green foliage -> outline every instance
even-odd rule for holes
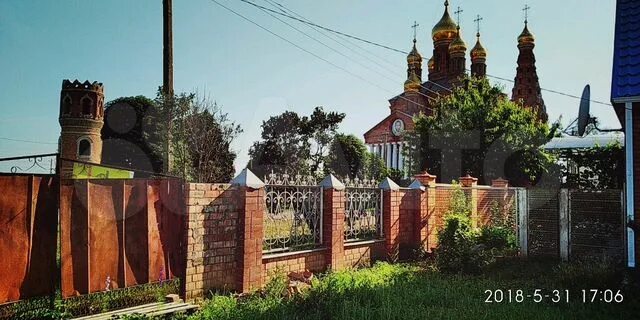
[[[329,146],[335,135],[339,124],[345,117],[345,113],[325,112],[322,107],[316,107],[311,115],[302,117],[291,111],[287,111],[279,115],[271,117],[262,124],[261,140],[254,142],[249,151],[250,160],[247,167],[259,176],[264,176],[272,171],[278,173],[284,172],[306,174],[321,175],[320,169],[326,161]]]
[[[484,251],[477,244],[477,234],[471,227],[471,222],[468,216],[463,214],[451,214],[445,217],[444,227],[438,234],[438,245],[435,251],[436,265],[441,272],[448,273],[452,273],[475,274],[480,272],[482,267],[488,264],[487,258]]]
[[[339,177],[348,177],[352,179],[356,177],[369,179],[380,180],[389,175],[389,171],[381,158],[376,155],[369,153],[363,141],[354,135],[336,134],[334,139],[331,144],[324,168],[325,168],[325,175],[331,173]]]
[[[171,159],[171,168],[167,168],[170,173],[194,182],[227,182],[232,179],[235,171],[233,164],[237,154],[231,149],[231,143],[242,131],[241,127],[228,119],[227,114],[222,112],[221,108],[216,102],[204,97],[200,97],[193,93],[181,93],[169,98],[159,91],[155,102],[159,110],[156,118],[160,127],[160,140],[156,147],[162,155],[166,155],[168,149]]]
[[[501,226],[486,226],[480,229],[480,234],[478,239],[478,243],[484,245],[486,249],[493,250],[491,249],[500,250],[509,249],[513,249],[517,247],[517,238],[515,232],[511,229]]]
[[[325,168],[326,173],[332,173],[337,176],[354,178],[359,175],[364,171],[366,164],[368,151],[362,140],[354,135],[336,134],[330,146]]]
[[[449,203],[445,216],[454,215],[458,215],[466,217],[470,217],[471,209],[471,204],[467,196],[464,191],[459,184],[454,181],[452,182],[451,193]]]
[[[558,157],[564,160],[561,164],[560,169],[562,177],[566,179],[563,184],[563,188],[584,189],[617,189],[622,188],[624,181],[624,148],[619,142],[615,142],[605,146],[596,146],[592,148],[580,150],[562,150],[558,151]]]
[[[564,289],[554,269],[555,262],[541,262],[530,260],[510,259],[493,265],[489,273],[478,275],[453,275],[436,272],[430,265],[376,263],[372,268],[332,272],[316,280],[307,295],[294,299],[273,299],[256,295],[248,299],[238,299],[231,296],[216,296],[205,302],[201,311],[189,319],[214,319],[218,320],[243,319],[259,320],[274,319],[282,320],[371,319],[415,320],[428,318],[439,319],[507,319],[511,320],[530,319],[534,314],[537,319],[632,319],[636,317],[640,301],[634,295],[625,293],[625,302],[621,304],[607,304],[603,303],[583,304],[577,301],[579,292],[573,291],[572,302],[568,304],[536,303],[529,298],[520,303],[486,303],[487,290],[502,289],[506,298],[506,290],[522,290],[524,294],[532,294],[536,288]],[[607,284],[608,288],[618,288],[621,284],[618,280]],[[586,278],[592,278],[588,271],[580,274]],[[612,269],[609,274],[617,271]],[[588,288],[590,283],[584,283]]]
[[[434,112],[431,116],[420,115],[415,118],[415,130],[406,134],[409,145],[407,149],[408,163],[412,163],[412,172],[422,172],[426,170],[438,176],[443,181],[454,179],[465,173],[478,177],[481,184],[485,183],[501,176],[506,178],[516,185],[527,185],[534,182],[553,161],[552,157],[539,147],[550,139],[554,135],[547,124],[538,122],[536,116],[532,111],[506,99],[501,88],[492,85],[485,79],[471,78],[465,80],[467,84],[456,88],[451,95],[438,99],[433,107]]]

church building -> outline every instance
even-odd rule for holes
[[[458,23],[453,20],[449,12],[449,1],[446,0],[443,17],[433,28],[431,34],[434,46],[433,53],[427,64],[427,78],[423,79],[422,64],[423,58],[417,49],[415,35],[413,41],[413,47],[407,57],[407,79],[404,84],[404,91],[389,100],[390,114],[364,134],[365,142],[371,152],[381,157],[389,168],[403,170],[407,168],[402,153],[406,145],[402,135],[405,130],[414,130],[413,117],[421,112],[427,116],[433,114],[433,106],[437,97],[449,95],[469,69],[473,77],[485,77],[487,68],[487,51],[480,42],[480,31],[476,32],[476,43],[469,53],[471,64],[467,70],[467,46],[462,37],[462,33]],[[528,28],[528,22],[525,18],[525,26],[518,38],[519,53],[514,86],[512,92],[512,100],[518,102],[524,107],[535,110],[540,121],[546,122],[548,118],[537,75],[533,50],[535,45],[535,38]]]

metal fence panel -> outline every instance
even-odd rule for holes
[[[271,173],[265,180],[265,208],[263,251],[267,253],[301,250],[314,248],[322,243],[322,188],[318,185],[313,177],[299,175],[291,176],[287,174],[277,174]]]
[[[528,217],[528,254],[531,256],[542,256],[559,257],[559,252],[559,189],[534,188],[527,189]]]
[[[374,239],[382,237],[382,191],[377,186],[376,181],[372,180],[361,180],[356,178],[355,180],[344,179],[346,187],[345,192],[345,241],[357,241]]]
[[[607,257],[615,259],[622,259],[625,253],[624,232],[624,215],[622,203],[622,190],[569,190],[570,237],[570,253],[571,257],[594,256]]]

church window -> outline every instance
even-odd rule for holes
[[[91,155],[91,142],[87,139],[82,139],[78,141],[78,157],[90,157]]]

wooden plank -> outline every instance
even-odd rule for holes
[[[123,312],[126,312],[141,308],[144,308],[152,305],[156,305],[163,304],[160,302],[156,302],[154,303],[146,304],[127,308],[108,312],[94,315],[85,316],[73,319],[76,320],[95,319],[95,317],[102,316],[108,316]]]
[[[567,189],[560,189],[559,206],[559,219],[560,241],[560,256],[563,261],[568,261],[569,257],[569,193]]]

